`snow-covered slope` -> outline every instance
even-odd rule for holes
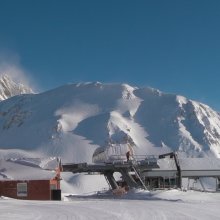
[[[9,76],[5,74],[1,75],[0,76],[0,100],[4,100],[16,95],[25,94],[33,93],[32,89],[18,82],[16,82]]]
[[[199,156],[212,155],[219,158],[220,148],[220,115],[215,111],[206,105],[176,95],[163,93],[155,89],[149,88],[138,88],[123,84],[80,83],[67,85],[39,94],[31,94],[13,97],[0,103],[0,145],[2,149],[18,149],[30,152],[36,152],[41,155],[46,156],[61,156],[63,161],[70,162],[91,162],[93,153],[96,148],[100,146],[106,146],[110,143],[128,143],[133,147],[136,154],[158,154],[169,151],[177,150],[191,156]]]
[[[206,193],[190,191],[186,192],[175,190],[148,192],[142,191],[131,191],[127,194],[117,198],[107,194],[101,195],[85,195],[77,197],[65,197],[65,201],[32,201],[18,200],[0,197],[0,219],[9,220],[14,219],[18,220],[31,219],[35,220],[40,219],[52,219],[54,220],[63,219],[98,220],[96,219],[115,220],[141,220],[150,219],[159,220],[163,219],[176,220],[190,220],[194,219],[205,220],[218,220],[220,215],[219,203],[220,195],[219,193]]]

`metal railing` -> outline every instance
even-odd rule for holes
[[[139,163],[143,162],[148,163],[156,163],[158,158],[157,156],[153,155],[131,155],[129,159],[129,161],[131,161],[135,163]],[[124,155],[111,155],[107,158],[106,162],[109,163],[117,163],[122,162],[120,163],[128,162],[126,156]]]

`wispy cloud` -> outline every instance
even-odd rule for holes
[[[38,91],[38,87],[35,82],[35,81],[29,72],[22,67],[20,63],[20,58],[18,54],[4,51],[5,52],[0,52],[0,76],[4,75],[8,75],[10,77],[16,82],[21,83],[26,86],[30,87],[33,91],[37,92]]]

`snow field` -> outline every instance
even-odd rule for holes
[[[38,220],[51,219],[55,220],[59,219],[88,220],[98,219],[113,220],[142,220],[151,219],[155,220],[159,219],[176,220],[191,219],[206,220],[210,219],[215,220],[219,219],[220,213],[219,204],[220,194],[216,193],[186,192],[182,192],[175,190],[168,191],[151,193],[147,192],[138,192],[123,198],[124,197],[118,198],[99,198],[91,196],[81,198],[73,197],[67,201],[63,201],[59,202],[55,201],[27,201],[8,199],[0,199],[0,220],[22,220],[29,219]]]

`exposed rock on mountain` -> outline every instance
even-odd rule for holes
[[[12,78],[5,74],[0,76],[0,100],[4,100],[14,96],[16,95],[25,94],[33,93],[32,89],[20,83],[14,81]]]

